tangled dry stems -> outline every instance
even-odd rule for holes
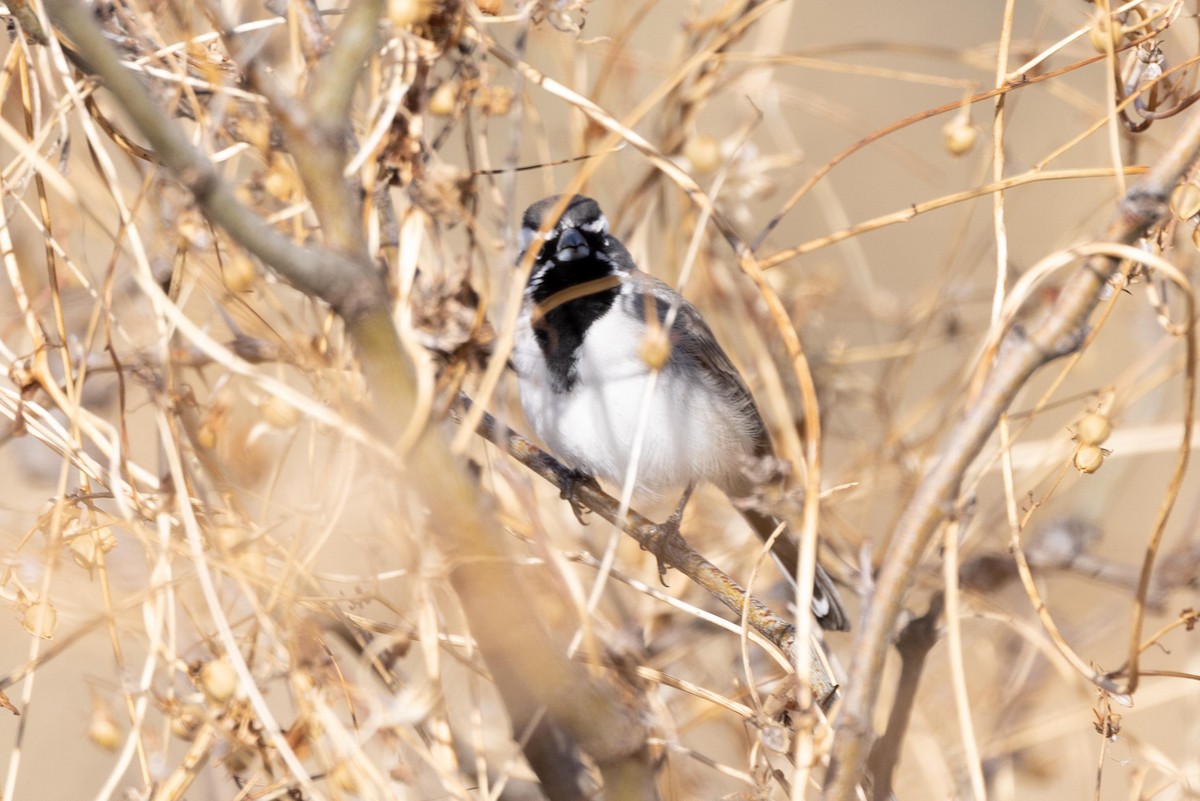
[[[864,52],[852,43],[796,53],[798,8],[788,3],[732,3],[681,19],[651,4],[623,15],[578,3],[530,3],[490,16],[478,5],[362,2],[337,10],[299,2],[267,12],[206,2],[153,16],[145,5],[9,4],[18,33],[5,52],[4,189],[0,234],[8,285],[0,407],[7,418],[4,596],[14,610],[0,704],[15,713],[3,795],[177,798],[209,792],[240,797],[587,797],[602,783],[609,797],[801,797],[812,780],[828,798],[849,798],[866,778],[875,796],[1053,794],[1184,793],[1196,759],[1153,714],[1188,701],[1197,670],[1187,647],[1196,618],[1178,591],[1197,585],[1194,494],[1185,483],[1196,360],[1189,270],[1198,204],[1188,199],[1200,135],[1182,4],[1136,4],[1056,23],[1056,43],[1015,40],[1011,8],[985,57],[967,42],[915,49],[930,62],[908,70],[898,28],[883,67],[838,60]],[[866,610],[851,637],[830,639],[844,699],[827,720],[805,698],[814,681],[783,658],[809,627],[753,568],[760,553],[729,533],[726,509],[703,497],[684,530],[718,598],[747,616],[739,626],[681,576],[655,588],[652,564],[599,522],[579,530],[549,484],[475,436],[477,418],[449,432],[446,412],[460,389],[517,427],[505,361],[522,280],[513,274],[513,219],[524,202],[552,190],[600,195],[641,263],[670,280],[678,270],[747,374],[805,493],[781,501],[803,525],[810,570],[819,518],[829,563]],[[783,105],[800,66],[914,87],[898,115],[864,113],[854,132],[802,123],[837,111]],[[967,179],[933,141],[881,168],[856,166],[911,132],[987,104],[992,147]],[[76,784],[44,768],[64,741],[85,732],[93,760]],[[898,679],[885,658],[907,610],[929,609],[917,640],[902,639]],[[1085,411],[1113,420],[1112,438],[1082,441]],[[803,85],[852,105],[829,76]],[[1045,764],[1074,743],[1095,757]],[[1114,778],[1114,749],[1137,770]],[[978,202],[992,200],[989,220],[971,219]],[[645,44],[668,31],[675,51]],[[761,597],[748,605],[732,576]],[[524,460],[555,470],[535,449]]]

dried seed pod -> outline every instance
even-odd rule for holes
[[[968,118],[956,115],[944,125],[942,130],[944,147],[951,155],[956,157],[964,155],[973,148],[977,139],[978,131]]]
[[[1096,472],[1102,464],[1104,457],[1104,451],[1098,445],[1092,444],[1084,444],[1079,446],[1075,453],[1073,461],[1075,468],[1082,473],[1089,474]]]
[[[423,21],[429,16],[431,9],[431,3],[427,0],[389,0],[387,7],[388,16],[393,25],[400,29],[407,28],[416,23]]]
[[[301,418],[300,410],[278,396],[271,396],[264,401],[260,407],[264,420],[272,427],[283,430],[291,428],[297,425]]]
[[[1100,445],[1112,434],[1112,425],[1108,417],[1098,412],[1089,412],[1080,419],[1076,434],[1079,442],[1085,445]]]
[[[218,525],[209,533],[210,541],[217,551],[223,554],[232,554],[245,539],[241,528],[229,525]]]
[[[344,793],[356,794],[359,788],[359,783],[353,767],[347,760],[341,760],[329,772],[328,777],[328,781]]]
[[[216,702],[223,703],[229,700],[236,691],[238,683],[237,673],[227,658],[221,658],[204,663],[198,672],[197,682],[207,697]]]
[[[694,172],[702,175],[714,173],[720,166],[722,161],[720,143],[713,137],[706,134],[700,134],[688,138],[684,146],[683,154],[691,164]]]
[[[243,254],[239,254],[224,261],[221,269],[223,282],[229,290],[238,293],[243,293],[252,289],[258,277],[258,272],[253,260]]]
[[[1180,221],[1186,221],[1200,213],[1200,185],[1192,181],[1186,181],[1176,186],[1171,195],[1169,203],[1170,208]]]
[[[648,328],[639,346],[639,354],[644,363],[652,370],[661,370],[671,358],[671,345],[669,337],[664,329],[660,326],[655,326]]]
[[[442,117],[447,117],[453,114],[457,104],[458,88],[453,82],[442,82],[433,93],[428,102],[427,108],[430,114]]]
[[[109,552],[116,546],[117,542],[110,528],[106,527],[100,527],[94,530],[81,533],[68,539],[67,544],[71,551],[73,560],[81,567],[91,570],[97,566],[103,554]]]
[[[185,741],[190,741],[194,739],[204,717],[203,710],[199,707],[192,705],[175,708],[170,717],[170,725],[172,733],[178,738]]]
[[[222,433],[227,427],[231,407],[239,401],[227,387],[221,390],[207,407],[204,412],[202,420],[196,435],[197,443],[201,448],[210,449],[216,447]]]
[[[1098,9],[1093,18],[1091,27],[1089,31],[1089,40],[1093,48],[1099,53],[1108,53],[1110,48],[1114,51],[1119,48],[1123,35],[1121,25],[1108,14]]]
[[[197,433],[197,444],[203,449],[210,450],[216,446],[217,442],[217,421],[211,420],[207,420],[199,426]]]
[[[176,221],[175,230],[193,249],[202,250],[209,246],[210,238],[210,230],[205,220],[194,210],[186,210],[181,213]]]
[[[256,544],[249,544],[238,549],[235,554],[237,567],[245,576],[259,579],[264,576],[266,571],[266,559],[262,549]]]
[[[250,748],[238,745],[231,747],[221,761],[230,772],[235,773],[240,773],[246,771],[255,763],[256,752]]]
[[[291,198],[296,187],[296,180],[290,169],[277,160],[272,166],[263,180],[263,188],[269,195],[282,202],[290,202]]]
[[[118,749],[122,741],[122,733],[121,728],[108,704],[98,701],[93,703],[93,710],[89,718],[87,733],[88,738],[99,747],[111,752]]]
[[[25,609],[22,624],[25,629],[34,636],[45,639],[52,639],[57,627],[57,614],[55,609],[49,601],[43,600],[31,604]]]

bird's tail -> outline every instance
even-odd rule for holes
[[[812,611],[822,628],[831,631],[849,631],[850,620],[831,577],[818,562],[815,569],[812,597]],[[789,531],[785,529],[776,539],[771,554],[794,587],[799,561],[798,549]],[[766,542],[782,522],[773,516],[751,509],[740,509],[741,513],[758,536]]]

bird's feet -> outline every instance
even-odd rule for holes
[[[601,489],[595,478],[581,471],[572,469],[560,482],[560,497],[568,502],[578,521],[584,525],[588,524],[583,515],[590,510],[583,502],[580,497],[580,491],[584,486],[597,490]]]
[[[671,516],[664,522],[651,524],[643,528],[641,546],[655,556],[661,583],[666,586],[665,576],[667,568],[673,563],[669,555],[672,550],[687,546],[680,533],[680,524],[683,513],[694,487],[689,485]]]

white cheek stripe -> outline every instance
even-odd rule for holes
[[[528,282],[526,289],[526,294],[531,294],[533,290],[539,287],[544,279],[546,273],[555,266],[553,262],[547,262],[536,266]]]
[[[597,219],[586,223],[580,226],[581,229],[590,233],[608,233],[609,224],[605,215],[601,214]]]
[[[520,232],[519,237],[520,250],[522,254],[534,240],[544,241],[550,238],[553,231],[538,235],[538,230],[523,226]]]

